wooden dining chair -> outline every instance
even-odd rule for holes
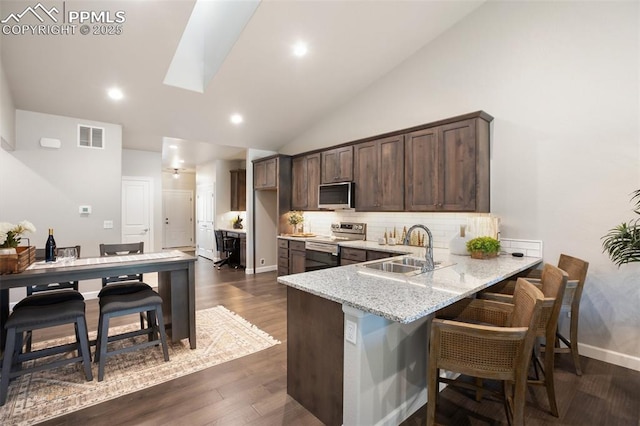
[[[542,312],[536,325],[536,337],[545,339],[545,343],[550,342],[552,346],[555,342],[559,316],[562,305],[568,278],[568,274],[556,266],[545,264],[542,271],[541,279],[535,282],[529,281],[541,290],[544,296],[542,307]],[[540,385],[545,386],[549,400],[550,410],[554,416],[559,417],[555,393],[554,368],[554,351],[545,351],[544,364],[539,361],[539,352],[534,346],[532,361],[535,374],[535,378],[530,379],[526,382],[531,385]],[[513,304],[514,295],[498,293],[485,292],[477,296],[483,299],[494,300]],[[542,380],[538,372],[538,367],[542,368],[543,376]]]
[[[38,292],[54,290],[65,289],[72,289],[77,291],[79,287],[78,281],[73,281],[71,282],[53,283],[47,284],[28,286],[26,288],[26,292],[27,296],[31,295]],[[70,249],[75,248],[77,257],[80,258],[81,254],[81,245],[74,245],[76,246],[62,247],[58,247],[57,250],[59,252],[66,249]],[[45,249],[41,249],[37,248],[35,253],[35,257],[36,261],[41,261],[45,260]]]
[[[100,257],[109,256],[119,256],[144,253],[144,242],[140,242],[136,243],[128,243],[106,244],[99,244]],[[143,282],[143,274],[130,274],[113,277],[108,277],[102,278],[102,286],[104,287],[110,283],[119,282],[134,281]]]
[[[467,300],[459,314],[460,320],[436,318],[432,321],[431,328],[427,374],[428,387],[427,394],[427,426],[434,426],[439,382],[447,383],[451,385],[474,389],[478,391],[488,391],[467,382],[440,377],[440,370],[445,370],[481,379],[492,379],[502,381],[505,410],[510,423],[518,426],[524,423],[525,394],[527,381],[527,373],[534,343],[537,322],[541,313],[544,296],[540,290],[522,278],[518,278],[512,304],[480,299]]]

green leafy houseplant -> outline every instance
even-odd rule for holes
[[[496,257],[500,250],[500,243],[498,240],[491,237],[485,237],[477,237],[472,239],[467,242],[466,246],[471,255],[471,257],[481,259]]]
[[[610,258],[618,267],[624,264],[635,262],[640,262],[640,218],[622,223],[608,232],[602,239],[603,252],[607,252]],[[636,203],[633,211],[640,216],[640,189],[632,193],[631,201]]]

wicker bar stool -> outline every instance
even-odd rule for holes
[[[578,334],[580,303],[589,265],[587,261],[565,254],[561,254],[557,266],[568,274],[568,279],[560,312],[565,311],[570,312],[569,338],[567,338],[558,330],[556,330],[556,338],[553,345],[549,341],[549,346],[554,346],[554,353],[571,353],[575,369],[578,376],[582,375],[578,346]],[[533,283],[539,283],[541,276],[541,270],[537,269],[530,272],[526,278]],[[501,293],[512,294],[515,287],[515,281],[509,281],[498,291]],[[560,347],[560,341],[566,345],[566,347]],[[495,292],[491,288],[486,290],[488,292]]]
[[[530,281],[543,292],[544,296],[541,315],[536,326],[536,337],[545,339],[545,342],[549,342],[554,345],[559,316],[563,301],[569,274],[559,268],[545,263],[539,283]],[[545,386],[549,402],[551,412],[555,417],[559,416],[555,393],[554,370],[554,351],[545,351],[544,367],[539,359],[538,352],[535,347],[532,360],[535,373],[535,378],[528,379],[528,384]],[[513,295],[485,292],[478,296],[484,299],[513,303]],[[540,378],[538,371],[539,366],[542,370],[544,378]]]
[[[145,283],[127,283],[125,284],[111,284],[103,287],[99,294],[99,301],[100,309],[97,342],[94,361],[99,363],[98,376],[98,381],[103,381],[105,366],[108,357],[122,353],[153,346],[162,346],[165,363],[169,358],[164,321],[162,311],[162,298]],[[109,336],[109,322],[111,318],[135,313],[146,314],[147,326],[141,325],[140,330]],[[147,340],[109,351],[107,343],[121,340],[147,334]]]
[[[16,304],[5,325],[7,332],[6,342],[0,382],[0,405],[4,405],[7,398],[10,379],[29,373],[55,368],[66,364],[79,362],[83,364],[85,376],[88,382],[93,380],[91,369],[91,361],[85,313],[85,304],[83,296],[79,292],[72,290],[62,290],[45,292],[26,297]],[[73,343],[51,347],[34,351],[23,352],[24,333],[34,330],[57,326],[64,324],[74,324],[76,341]],[[77,357],[65,358],[39,365],[23,368],[23,362],[77,350]]]
[[[541,313],[544,296],[540,290],[521,277],[517,282],[512,304],[481,299],[465,300],[462,311],[457,313],[467,322],[437,318],[432,321],[429,348],[427,375],[428,390],[427,425],[434,425],[438,392],[438,384],[441,382],[483,391],[470,383],[463,383],[439,376],[441,369],[481,379],[491,379],[503,381],[503,394],[507,416],[511,424],[520,425],[524,424],[524,413],[527,373],[535,338],[536,324]]]

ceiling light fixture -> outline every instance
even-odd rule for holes
[[[174,145],[170,145],[169,148],[172,149],[177,149],[178,147],[177,145],[173,144]]]
[[[180,177],[177,167],[175,170],[174,168],[173,178],[175,179],[179,179]]]
[[[230,118],[231,123],[236,124],[236,125],[241,124],[244,120],[241,114],[232,114]]]
[[[302,57],[304,56],[308,53],[308,49],[307,44],[301,41],[299,41],[294,45],[292,50],[294,55],[298,57]]]
[[[108,96],[113,100],[119,100],[123,99],[124,95],[121,89],[115,87],[108,90]]]

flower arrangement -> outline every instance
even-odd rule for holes
[[[35,232],[36,230],[35,226],[31,223],[27,221],[23,221],[16,225],[5,222],[0,223],[0,248],[14,248],[18,247],[21,241],[21,236],[26,232]]]
[[[299,211],[290,211],[288,214],[288,223],[294,227],[294,233],[298,232],[297,231],[298,225],[304,222],[304,219],[303,212]]]

